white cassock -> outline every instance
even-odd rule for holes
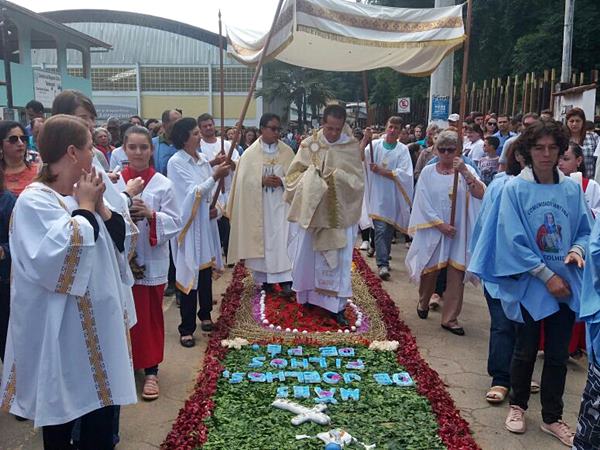
[[[254,272],[255,283],[275,283],[288,282],[292,280],[291,264],[287,249],[289,223],[287,219],[289,205],[283,200],[284,187],[272,188],[263,186],[262,194],[263,204],[264,258],[249,258],[245,260],[246,267]],[[264,158],[263,171],[264,176],[275,175],[283,180],[285,176],[284,168],[278,163],[271,164],[270,160],[274,159],[278,151],[278,142],[270,145],[261,141]]]
[[[151,244],[151,227],[149,221],[145,218],[136,223],[139,231],[136,247],[136,260],[137,264],[144,267],[144,279],[135,279],[135,284],[139,285],[154,286],[163,284],[167,282],[169,266],[169,247],[168,242],[178,234],[182,227],[182,215],[176,198],[173,182],[157,171],[152,177],[139,196],[150,209],[155,211],[156,229],[156,236],[153,235],[154,245]],[[125,189],[125,183],[121,174],[116,187]]]
[[[453,186],[454,174],[443,175],[438,172],[435,164],[430,164],[425,167],[421,173],[417,182],[409,228],[409,234],[413,237],[413,241],[407,254],[405,262],[412,282],[418,284],[423,273],[427,273],[450,266],[461,271],[465,271],[470,259],[468,248],[470,237],[479,212],[481,201],[472,196],[463,177],[459,175],[455,224],[457,231],[453,239],[443,236],[436,226],[443,223],[450,224],[451,212],[451,197]],[[479,180],[478,176],[473,168],[467,165],[468,170]],[[470,277],[465,281],[476,281]]]
[[[79,207],[73,196],[64,197],[43,184],[34,182],[20,195],[14,208],[9,237],[12,259],[11,313],[0,395],[0,407],[16,415],[33,420],[36,427],[66,423],[104,406],[133,404],[137,401],[130,350],[128,325],[123,297],[127,288],[122,279],[123,268],[118,267],[125,259],[116,257],[117,250],[102,219],[95,213],[99,229],[98,239],[94,241],[94,230],[89,221],[80,215],[70,216]],[[126,225],[126,235],[131,233]]]
[[[206,156],[198,152],[198,162],[183,150],[179,150],[169,161],[167,167],[168,177],[173,183],[176,200],[183,215],[183,228],[176,238],[172,239],[171,246],[176,272],[176,282],[179,289],[186,294],[197,289],[199,271],[211,267],[219,270],[223,268],[217,219],[210,220],[209,212],[213,189],[216,183],[212,176],[213,171]]]
[[[368,169],[367,187],[365,191],[367,198],[367,206],[368,214],[371,219],[387,223],[403,233],[407,233],[412,203],[414,186],[412,161],[407,147],[399,141],[394,148],[389,150],[384,147],[384,138],[373,141],[374,162],[379,166],[392,171],[395,179],[390,179],[377,174]],[[368,167],[371,161],[369,145],[365,150],[365,162]]]
[[[200,152],[204,154],[209,161],[213,160],[221,150],[221,138],[217,137],[216,143],[208,143],[201,139],[200,148]],[[219,202],[223,207],[227,204],[229,193],[231,189],[233,178],[233,171],[230,172],[224,179],[224,189],[219,198]],[[231,160],[235,162],[239,160],[240,157],[237,149],[233,149]],[[231,143],[225,139],[224,144],[224,148],[225,154],[228,154],[231,147]]]
[[[296,293],[298,303],[303,304],[307,303],[321,307],[331,312],[336,313],[343,311],[348,300],[352,295],[351,272],[352,257],[357,225],[350,226],[345,229],[346,237],[346,246],[340,249],[325,252],[313,250],[313,233],[309,230],[302,228],[296,223],[290,223],[288,252],[292,261],[292,269],[293,289]],[[351,139],[348,135],[342,134],[337,142],[333,143],[326,142],[328,146],[332,147],[336,145],[348,143]],[[330,261],[335,261],[336,265],[331,265]]]

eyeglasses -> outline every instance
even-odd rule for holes
[[[438,153],[442,154],[447,153],[454,153],[456,150],[456,148],[444,148],[442,147],[437,149]]]
[[[24,144],[27,144],[29,139],[28,136],[22,136],[12,135],[14,136],[10,136],[4,140],[12,144],[16,144],[19,140]]]
[[[489,122],[486,124],[492,126],[498,124],[495,122]]]

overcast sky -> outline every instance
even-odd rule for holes
[[[183,22],[218,33],[218,12],[221,8],[223,22],[238,27],[243,27],[255,30],[267,30],[271,23],[278,0],[152,0],[128,2],[121,0],[54,0],[50,1],[38,0],[11,0],[12,2],[38,13],[54,10],[75,9],[102,9],[127,11],[153,15]]]

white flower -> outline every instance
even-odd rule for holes
[[[241,338],[233,338],[235,339],[227,340],[222,340],[220,344],[224,347],[238,349],[238,350],[245,346],[249,345],[249,341],[245,339]]]
[[[386,351],[393,351],[397,350],[399,346],[399,342],[394,340],[392,341],[374,341],[369,345],[369,349],[371,350]]]

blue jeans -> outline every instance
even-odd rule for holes
[[[391,243],[395,230],[393,226],[383,221],[373,220],[375,239],[375,243],[376,263],[378,267],[389,267],[389,257],[391,250]]]
[[[486,299],[490,316],[490,326],[489,349],[487,368],[489,374],[492,378],[491,386],[502,386],[510,389],[510,367],[512,359],[515,342],[515,323],[506,317],[500,300],[492,298],[488,291],[484,287],[484,295]]]

